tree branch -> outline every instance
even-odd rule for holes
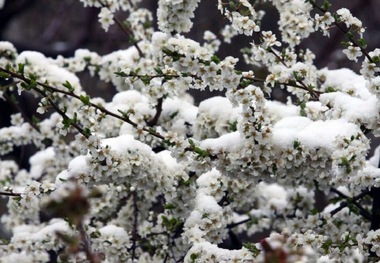
[[[361,215],[365,218],[369,220],[371,219],[371,214],[360,205],[360,204],[356,202],[361,199],[365,196],[370,194],[370,192],[368,191],[364,191],[358,195],[352,198],[349,197],[345,195],[336,189],[334,188],[330,189],[335,193],[336,193],[340,196],[346,199],[347,201],[342,202],[338,207],[330,212],[331,216],[333,216],[344,208],[349,206],[349,204],[353,204],[358,208]]]
[[[21,195],[21,193],[17,193],[7,192],[0,191],[0,195],[5,196],[16,197],[20,197]]]
[[[155,107],[156,108],[156,112],[155,116],[151,120],[147,122],[148,126],[151,126],[152,127],[156,125],[162,112],[162,110],[163,98],[161,98],[163,97],[159,98]]]

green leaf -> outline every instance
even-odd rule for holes
[[[3,239],[0,239],[1,241],[1,245],[6,245],[10,243],[10,240],[5,239],[1,238]]]
[[[71,84],[71,83],[66,80],[66,82],[61,84],[63,85],[63,86],[67,88],[70,92],[73,92],[74,90],[74,88]]]
[[[86,105],[90,105],[90,100],[89,96],[80,95],[80,99],[82,103]]]
[[[148,131],[153,134],[157,133],[156,129],[154,127],[150,127],[149,126]]]
[[[345,171],[346,173],[350,173],[352,172],[352,168],[351,167],[350,162],[346,157],[342,157],[341,159],[341,163],[338,165],[345,167]]]
[[[278,170],[277,166],[275,165],[277,164],[273,164],[272,167],[272,173],[275,174],[276,174],[276,173]]]
[[[300,115],[304,117],[308,116],[307,115],[306,112],[305,108],[306,110],[306,103],[307,102],[303,101],[299,104],[300,108]]]
[[[235,132],[236,130],[237,132],[237,121],[233,121],[235,122],[228,122],[229,127],[229,131]]]
[[[256,256],[255,257],[259,255],[261,251],[254,243],[249,243],[251,242],[243,244],[243,248],[244,247],[254,255],[252,256]]]
[[[8,73],[0,71],[0,78],[8,79],[10,76]]]
[[[346,37],[350,39],[353,37],[353,33],[350,31],[349,30],[346,34]]]
[[[40,121],[40,119],[34,115],[32,115],[31,119],[32,117],[32,123],[34,124],[38,124]]]
[[[358,39],[358,42],[362,48],[366,48],[367,46],[366,40],[362,38]]]
[[[332,246],[333,242],[331,239],[326,240],[322,245],[322,248],[326,251],[328,251],[331,246]]]
[[[72,120],[69,118],[64,118],[62,121],[62,122],[64,126],[64,128],[67,128],[65,129],[69,128],[72,123]]]
[[[257,218],[253,216],[251,216],[249,221],[247,222],[247,226],[250,227],[254,225],[257,225],[259,222],[258,218]]]
[[[98,231],[94,231],[96,232],[92,232],[90,235],[91,238],[99,238],[101,235],[102,234]]]
[[[342,41],[341,43],[344,47],[349,48],[347,47],[351,46],[351,42],[347,41]]]
[[[324,0],[323,5],[324,10],[326,11],[331,7],[331,3],[327,0]]]
[[[37,87],[37,83],[36,80],[31,80],[30,84],[29,85],[30,89],[35,89]]]
[[[159,75],[163,75],[163,72],[160,67],[155,67],[154,69],[156,73],[161,74]]]
[[[207,218],[208,218],[209,214],[207,213],[203,213],[202,215],[202,219]]]
[[[126,72],[121,71],[117,71],[119,72],[114,72],[114,74],[120,77],[127,77],[130,76],[125,73]]]
[[[21,85],[24,89],[28,91],[33,89],[37,87],[37,83],[35,79],[31,79],[28,81],[22,82]]]
[[[336,91],[333,87],[329,86],[328,88],[327,86],[326,92],[329,93],[336,92]]]
[[[193,151],[199,155],[198,157],[200,158],[201,157],[208,157],[209,155],[209,153],[205,150],[201,149],[201,148],[196,146],[196,147],[193,148]]]
[[[84,130],[84,135],[87,139],[88,138],[91,136],[91,131],[87,126]]]
[[[379,63],[380,61],[380,57],[378,56],[374,56],[370,59],[372,59],[373,63]]]
[[[36,81],[37,79],[37,75],[33,74],[34,73],[29,73],[28,77],[29,77],[30,80],[32,80]]]
[[[169,56],[171,56],[176,52],[174,52],[169,49],[165,47],[163,47],[162,50],[163,53]]]
[[[175,208],[177,207],[173,204],[169,203],[164,205],[164,209],[166,209],[170,210]]]
[[[72,119],[74,123],[77,123],[78,121],[77,116],[77,112],[74,112],[74,114],[73,119]]]
[[[250,79],[243,79],[240,83],[240,85],[244,88],[254,83],[254,81]]]
[[[112,245],[112,242],[108,240],[104,240],[103,243],[105,243],[109,245]]]
[[[117,111],[122,114],[122,115],[124,118],[128,118],[128,116],[127,112],[123,111],[119,109]]]
[[[187,187],[191,185],[192,181],[190,179],[185,181],[183,180],[181,180],[179,184],[179,185],[183,185]]]
[[[19,74],[24,75],[24,71],[25,65],[26,64],[20,63],[18,65],[18,73],[21,73]]]
[[[148,29],[152,27],[153,25],[152,26],[152,21],[145,21],[143,24],[144,29]]]
[[[174,111],[176,112],[173,112],[170,116],[171,119],[173,119],[178,115],[179,111]]]
[[[190,255],[191,263],[195,263],[196,259],[199,257],[199,253],[193,253]]]
[[[134,37],[136,36],[130,35],[129,34],[128,43],[133,44],[137,42],[136,38]]]
[[[141,81],[144,81],[142,82],[146,85],[149,85],[152,78],[151,76],[145,75],[140,77]]]
[[[171,140],[163,140],[162,142],[166,145],[170,147],[172,147],[176,145],[175,143],[170,141]]]
[[[124,20],[123,23],[124,26],[128,28],[132,27],[130,26],[132,25],[128,22],[130,21]]]
[[[298,141],[296,139],[293,143],[293,148],[295,149],[299,149],[299,148],[301,145],[302,144]]]
[[[234,1],[229,1],[230,8],[234,10],[237,8],[237,7]]]
[[[211,61],[212,61],[217,64],[221,63],[220,62],[219,56],[218,58],[216,55],[214,55],[211,57]]]
[[[179,219],[175,218],[173,218],[169,219],[168,217],[164,216],[162,216],[162,219],[163,223],[168,230],[171,231],[175,230],[175,228],[181,224],[181,221]]]

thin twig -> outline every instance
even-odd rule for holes
[[[137,49],[138,52],[140,57],[144,57],[144,54],[138,45],[137,41],[135,40],[133,36],[133,32],[130,31],[119,19],[114,17],[113,19],[116,23],[123,31],[128,37],[128,38],[133,40],[132,42],[133,46]]]
[[[365,48],[356,41],[352,36],[346,34],[350,31],[343,28],[334,18],[334,22],[333,22],[336,27],[344,33],[349,40],[355,47],[359,47],[361,51],[369,61],[370,63],[374,63],[372,59],[369,55]],[[309,1],[313,7],[317,9],[323,13],[326,13],[327,11],[327,10],[317,5],[315,1],[311,0],[309,0]]]
[[[319,94],[318,94],[312,89],[303,82],[302,80],[296,79],[295,82],[299,82],[301,85],[301,86],[294,84],[295,85],[288,83],[290,84],[283,84],[285,85],[292,86],[300,88],[302,87],[302,89],[309,92],[313,97],[317,99],[319,98]],[[273,54],[285,67],[289,68],[283,59],[270,47],[269,50],[269,52]]]
[[[66,113],[59,108],[58,105],[55,104],[52,99],[48,98],[48,100],[50,104],[57,112],[58,113],[64,118],[62,119],[70,119],[66,114]],[[72,126],[79,132],[84,136],[87,137],[89,136],[85,131],[78,123],[74,122],[70,122],[71,127]]]
[[[137,43],[137,41],[135,40],[133,32],[124,24],[117,18],[114,15],[113,19],[116,24],[121,28],[123,32],[127,35],[128,39],[132,40],[131,42],[133,46],[137,49],[138,52],[140,57],[144,57],[144,55]],[[99,1],[99,3],[104,7],[109,8],[109,6],[104,2],[100,0]]]
[[[77,227],[79,231],[81,240],[83,245],[82,249],[85,254],[86,254],[87,260],[91,263],[99,263],[101,262],[99,257],[95,254],[92,251],[89,237],[86,232],[84,227],[83,222],[80,222]]]
[[[155,116],[151,120],[147,122],[148,125],[152,127],[156,125],[162,112],[162,110],[163,98],[161,98],[163,97],[159,98],[155,107],[156,108],[156,112]]]
[[[347,200],[347,201],[342,202],[338,207],[330,212],[331,216],[333,216],[344,208],[349,206],[349,204],[354,204],[359,210],[361,215],[365,218],[370,220],[372,218],[371,217],[370,213],[361,206],[357,201],[361,199],[365,196],[370,194],[370,192],[369,191],[365,191],[356,196],[352,198],[349,197],[345,195],[339,191],[334,188],[331,189],[331,190]]]
[[[0,191],[0,195],[5,196],[20,197],[21,195],[21,193],[17,193],[7,192]]]
[[[90,101],[87,105],[96,109],[105,114],[121,120],[131,125],[136,128],[138,127],[138,124],[132,121],[128,118],[122,115],[117,114],[110,111],[109,111],[103,107],[99,106],[95,104]],[[59,89],[51,86],[45,83],[39,82],[37,80],[36,84],[43,87],[48,90],[52,92],[56,92],[59,93],[81,100],[81,96],[78,95],[72,92]],[[13,77],[23,81],[27,83],[28,84],[30,84],[31,80],[22,75],[4,68],[0,67],[0,71],[2,71],[9,74]],[[142,130],[162,140],[165,140],[165,137],[159,133],[155,131],[150,128],[143,127]]]
[[[136,255],[137,242],[138,234],[137,230],[138,226],[138,215],[137,196],[137,192],[133,192],[132,196],[133,208],[133,218],[132,237],[132,251],[131,255],[132,257],[132,261],[135,259]]]
[[[227,227],[228,228],[230,229],[245,223],[249,222],[251,219],[252,218],[249,218],[245,219],[241,221],[234,223],[228,224]]]

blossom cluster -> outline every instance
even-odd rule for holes
[[[1,216],[1,222],[9,235],[8,240],[0,245],[1,262],[49,262],[54,260],[60,262],[270,262],[364,262],[380,258],[379,231],[373,226],[376,212],[371,210],[378,198],[375,193],[380,187],[380,147],[369,160],[370,134],[379,135],[380,48],[369,52],[363,43],[363,24],[344,7],[334,12],[326,4],[320,8],[315,1],[268,0],[279,12],[278,30],[262,30],[265,12],[246,0],[218,1],[218,8],[228,23],[220,33],[205,31],[203,42],[196,41],[182,34],[190,31],[199,0],[159,0],[157,14],[159,31],[155,31],[152,11],[139,7],[140,1],[81,0],[84,6],[99,8],[100,23],[106,31],[115,22],[132,40],[132,47],[103,55],[84,49],[78,49],[72,57],[49,58],[40,53],[31,51],[18,52],[10,42],[0,42],[0,98],[9,102],[11,96],[30,96],[38,100],[33,120],[21,111],[10,116],[11,125],[0,128],[0,194],[8,196],[6,213]],[[349,40],[343,51],[349,60],[362,62],[360,74],[348,69],[318,69],[314,63],[315,55],[308,49],[299,49],[300,42],[318,30],[327,36],[332,25],[341,28]],[[92,77],[111,84],[117,92],[110,101],[92,97],[86,93],[77,74],[87,70]],[[223,41],[232,42],[235,35],[243,35],[252,41],[242,54],[248,70],[239,70],[239,59],[231,56],[221,57],[217,54]],[[10,158],[17,148],[32,145],[37,149],[29,158],[30,167],[25,167]],[[217,96],[204,100],[197,105],[187,92],[192,89],[224,92],[225,96]],[[280,88],[288,95],[287,102],[271,100],[271,92]],[[124,23],[117,20],[116,11],[129,13]],[[266,236],[261,241],[253,239],[257,234]],[[257,77],[261,71],[265,78]]]

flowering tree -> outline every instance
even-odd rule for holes
[[[246,0],[218,1],[217,8],[229,22],[222,30],[220,40],[215,33],[205,31],[203,44],[183,36],[192,28],[192,19],[199,0],[159,0],[157,13],[158,31],[153,28],[153,12],[139,7],[140,0],[80,0],[84,5],[99,8],[99,21],[105,31],[114,24],[126,32],[132,47],[103,56],[87,50],[78,49],[73,57],[48,58],[40,53],[29,51],[18,53],[10,42],[0,42],[0,97],[16,105],[18,97],[11,94],[30,93],[40,101],[33,119],[22,111],[11,116],[11,126],[0,129],[0,171],[1,195],[8,198],[7,213],[0,218],[11,237],[0,245],[1,262],[164,262],[331,262],[366,262],[380,260],[380,189],[379,150],[369,159],[369,134],[379,135],[380,49],[367,50],[362,23],[344,8],[331,12],[329,1],[295,0],[250,1]],[[348,69],[318,69],[313,63],[315,56],[310,50],[298,47],[302,40],[319,30],[328,37],[331,28],[338,28],[346,38],[343,52],[349,60],[361,61],[360,76]],[[119,91],[109,103],[101,98],[92,98],[85,93],[76,74],[87,70],[94,78],[111,83]],[[217,52],[222,40],[228,43],[237,35],[244,35],[252,40],[251,45],[243,50],[243,58],[253,70],[243,71],[237,67],[238,59],[230,56],[218,57]],[[38,149],[29,159],[30,170],[5,157],[17,147],[32,144]],[[269,2],[279,11],[278,34],[263,29],[262,19],[265,15],[262,2]],[[197,108],[187,93],[189,89],[225,91],[225,97],[216,97],[205,100]],[[271,90],[282,88],[290,93],[287,103],[270,100]],[[315,192],[324,192],[328,206],[317,210]],[[258,244],[251,237],[256,233],[271,233]],[[267,73],[263,79],[256,76],[255,71],[264,67]],[[123,21],[119,20],[116,13],[123,10],[128,17]]]

